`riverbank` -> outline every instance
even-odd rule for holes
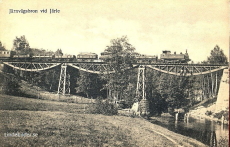
[[[97,114],[90,114],[85,109],[87,108],[85,103],[78,103],[78,104],[37,99],[26,98],[4,95],[0,95],[0,115],[2,119],[0,121],[0,142],[5,146],[83,146],[144,146],[148,147],[159,146],[205,146],[204,144],[194,139],[175,133],[157,125],[151,123],[144,119],[124,116],[108,116]],[[32,137],[6,137],[4,133],[18,133],[36,134]]]
[[[203,119],[190,117],[187,119],[180,119],[176,121],[174,117],[165,114],[160,117],[150,117],[149,120],[152,123],[159,125],[172,131],[186,136],[191,137],[207,145],[208,145],[212,146],[216,140],[216,142],[217,146],[228,147],[229,133],[228,126],[226,125],[222,125],[213,121],[208,120],[203,118]]]
[[[216,113],[215,112],[216,105],[215,103],[207,107],[201,106],[198,107],[192,110],[191,110],[187,113],[187,117],[191,117],[199,119],[207,119],[211,121],[214,121],[219,122],[224,124],[229,125],[229,120],[225,118],[224,117],[222,121],[222,118],[219,118],[215,117]],[[228,112],[228,110],[225,111]]]

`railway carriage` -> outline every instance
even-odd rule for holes
[[[108,52],[104,51],[106,52],[102,52],[99,58],[100,60],[105,61],[107,61],[105,60],[112,57],[112,53]]]
[[[32,59],[32,55],[30,54],[25,54],[19,55],[21,54],[15,54],[17,55],[13,55],[12,59],[18,61],[31,61]]]
[[[60,56],[56,55],[53,55],[53,60],[56,61],[73,61],[77,58],[76,57],[75,55],[58,55]]]
[[[98,60],[98,55],[95,53],[81,53],[77,55],[77,61],[82,62],[93,62],[94,60]]]
[[[33,61],[52,61],[53,57],[52,55],[37,55],[32,57]]]
[[[139,55],[141,56],[136,56],[136,59],[137,63],[146,63],[147,64],[156,63],[158,59],[158,57],[154,55]]]
[[[0,59],[3,60],[9,59],[13,57],[16,53],[15,51],[4,50],[0,50]]]

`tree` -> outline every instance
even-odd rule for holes
[[[85,94],[88,98],[91,97],[95,98],[100,95],[100,91],[102,88],[102,84],[101,86],[102,82],[100,80],[98,75],[97,74],[87,73],[89,72],[80,71],[79,74],[80,74],[78,78],[77,77],[76,89],[76,93],[81,93]]]
[[[166,97],[162,97],[161,92],[164,92],[161,90],[164,90],[162,86],[163,86],[161,82],[160,81],[162,80],[162,76],[163,74],[159,72],[152,69],[148,69],[147,67],[146,72],[146,81],[145,79],[146,86],[146,90],[145,88],[146,94],[146,98],[147,98],[149,102],[149,106],[150,114],[153,115],[159,115],[167,109],[167,106]]]
[[[207,61],[212,64],[227,64],[228,62],[228,60],[222,49],[221,49],[217,44],[212,51],[211,49],[211,55],[209,56]],[[206,88],[210,91],[208,91],[209,95],[211,90],[212,92],[212,96],[214,92],[215,95],[218,93],[219,85],[219,83],[223,73],[223,71],[217,71],[215,74],[214,72],[212,76],[210,73],[210,77],[211,77],[206,86],[209,86]],[[214,85],[216,90],[214,91]],[[219,82],[214,82],[214,81],[218,81]],[[217,84],[212,84],[215,83]],[[215,75],[217,76],[214,76]]]
[[[115,71],[119,72],[119,71],[125,67],[133,65],[132,64],[133,59],[134,61],[134,56],[132,56],[132,54],[135,49],[128,41],[128,40],[127,36],[123,36],[123,37],[115,39],[113,39],[110,41],[110,45],[106,47],[105,52],[107,52],[111,55],[106,58],[105,57],[105,61],[111,64],[115,67]]]
[[[4,46],[3,47],[1,40],[0,43],[0,51],[5,51],[6,50]]]
[[[102,75],[102,79],[108,82],[104,85],[104,89],[108,89],[109,97],[117,98],[118,99],[131,94],[126,93],[130,90],[126,88],[130,85],[130,78],[132,74],[131,70],[126,70],[127,68],[131,68],[134,60],[134,56],[132,56],[132,54],[135,49],[129,42],[127,36],[123,36],[123,37],[115,39],[110,40],[110,45],[106,47],[105,51],[109,54],[104,60],[114,68],[115,73],[111,74],[106,74]]]
[[[154,101],[155,105],[159,105],[156,111],[158,111],[158,113],[160,113],[166,109],[169,108],[179,108],[187,106],[189,101],[188,102],[187,95],[187,87],[189,82],[187,77],[185,77],[170,75],[164,73],[160,73],[159,75],[154,76],[154,78],[158,80],[154,85],[156,85],[153,87],[156,87],[154,91],[156,92],[152,92],[152,98],[155,102]],[[159,106],[163,107],[165,109],[160,108]],[[158,97],[158,99],[154,98],[157,97]]]
[[[22,93],[20,89],[21,86],[19,84],[20,82],[21,81],[16,78],[12,76],[7,75],[7,74],[3,72],[1,73],[0,74],[0,80],[1,78],[0,85],[0,93],[11,95],[13,95],[20,96]]]
[[[57,49],[57,52],[56,50],[55,55],[60,56],[64,55],[63,54],[62,50],[61,49]]]
[[[220,49],[220,48],[217,44],[212,51],[211,49],[211,54],[208,58],[208,62],[212,64],[226,64],[227,62],[227,58],[222,49]]]
[[[18,38],[17,36],[15,40],[14,38],[13,45],[13,49],[17,51],[24,50],[25,49],[29,49],[30,48],[29,44],[24,35]]]

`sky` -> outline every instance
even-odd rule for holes
[[[206,60],[209,55],[211,50],[218,44],[227,56],[229,56],[229,2],[226,0],[151,0],[47,0],[0,0],[0,40],[7,49],[12,49],[14,38],[24,35],[32,48],[41,48],[55,51],[60,47],[64,53],[76,55],[81,52],[94,52],[98,54],[104,50],[110,44],[110,40],[126,36],[128,37],[130,43],[136,48],[136,52],[143,54],[154,55],[160,55],[163,50],[171,50],[171,52],[184,53],[187,49],[191,59],[196,62]],[[9,13],[9,9],[20,10],[38,10],[38,13],[29,13],[25,14],[19,13]],[[61,13],[54,13],[50,14],[50,9],[58,9]],[[40,13],[41,9],[47,9],[47,13]]]

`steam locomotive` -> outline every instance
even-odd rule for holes
[[[190,61],[189,56],[187,52],[187,49],[185,54],[182,54],[182,51],[180,54],[176,54],[176,52],[173,53],[175,54],[171,54],[171,51],[169,51],[165,50],[160,56],[161,61],[165,63],[188,63],[186,62]]]
[[[181,54],[176,54],[176,52],[173,53],[175,54],[171,54],[171,51],[164,50],[160,56],[160,59],[158,59],[158,56],[154,55],[145,55],[134,52],[130,55],[133,56],[136,60],[133,62],[138,63],[145,63],[149,64],[154,63],[188,63],[190,61],[189,56],[187,52],[187,49],[185,54],[179,53]],[[98,59],[105,60],[112,57],[112,54],[108,52],[102,52],[100,57]]]
[[[0,51],[0,60],[5,61],[5,60],[22,61],[37,61],[41,62],[52,61],[63,61],[70,62],[68,61],[79,62],[105,62],[107,58],[112,58],[112,53],[108,52],[102,52],[99,58],[96,53],[79,53],[77,56],[73,55],[65,55],[61,54],[55,55],[56,54],[49,55],[51,54],[45,55],[47,54],[42,55],[22,54],[23,55],[18,54],[14,51],[10,51],[4,50],[5,51]],[[161,53],[159,60],[157,55],[145,55],[134,52],[130,55],[133,56],[135,60],[134,62],[137,63],[144,63],[148,64],[155,63],[186,63],[190,61],[189,56],[187,52],[187,49],[185,54],[179,53],[181,54],[176,54],[176,52],[173,53],[175,54],[171,54],[171,51],[166,50]]]

